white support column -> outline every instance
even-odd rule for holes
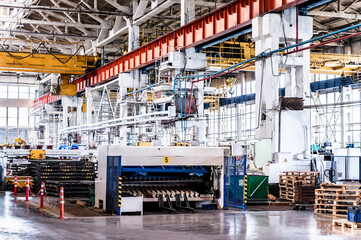
[[[139,26],[135,25],[133,25],[133,21],[132,19],[128,19],[127,21],[128,29],[128,52],[130,52],[138,48],[139,48],[139,40],[140,42],[139,35]],[[132,1],[133,5],[133,14],[135,14],[138,7],[138,5],[137,1],[134,0]]]
[[[303,98],[306,106],[309,102],[308,94],[309,96],[310,72],[309,66],[310,56],[309,49],[281,59],[279,55],[275,54],[271,57],[256,62],[256,139],[271,139],[272,144],[271,148],[273,153],[284,152],[290,152],[294,157],[299,154],[306,156],[309,151],[310,137],[308,124],[310,120],[310,110],[294,111],[283,110],[279,120],[279,96],[280,68],[285,68],[286,72],[284,77],[285,81],[286,93],[285,97],[296,97]],[[296,8],[285,10],[283,15],[275,14],[269,14],[253,19],[252,26],[252,36],[256,43],[256,55],[271,50],[279,49],[281,45],[289,45],[295,43],[297,26],[296,21]],[[298,16],[298,36],[300,42],[312,38],[312,17]],[[287,43],[285,43],[285,35],[286,35]]]
[[[68,96],[63,96],[62,99],[63,115],[63,128],[65,128],[69,127],[69,121],[70,117],[69,108],[71,105],[71,98]]]
[[[194,20],[195,20],[195,0],[181,0],[181,26],[182,26]]]
[[[196,97],[196,103],[197,107],[198,117],[203,119],[197,122],[198,128],[198,140],[201,145],[206,145],[206,139],[207,141],[206,135],[207,121],[205,121],[203,120],[204,116],[204,93],[203,91],[204,87],[204,83],[203,81],[196,83],[193,89],[198,89]],[[201,75],[205,73],[203,72],[199,72],[201,73],[196,73]]]
[[[128,126],[120,126],[119,129],[119,145],[124,146],[128,145],[127,144],[127,140],[128,134],[130,131],[127,127]],[[124,102],[119,104],[119,114],[120,114],[119,118],[124,118],[128,116],[128,103]],[[127,89],[126,87],[120,86],[120,94],[123,95],[126,93]]]
[[[94,109],[93,102],[93,98],[91,88],[87,87],[85,90],[86,102],[87,103],[86,108],[86,120],[87,124],[89,124],[93,123],[93,113]]]
[[[83,115],[82,111],[83,99],[81,97],[77,97],[76,100],[77,105],[76,120],[76,124],[78,125],[82,125],[83,123]]]

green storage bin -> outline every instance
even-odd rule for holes
[[[268,200],[268,176],[256,175],[247,175],[247,198],[248,202],[253,201],[261,201]]]

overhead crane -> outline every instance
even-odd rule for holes
[[[0,71],[18,71],[25,72],[48,73],[78,75],[83,74],[97,67],[99,67],[100,57],[98,56],[83,55],[79,54],[82,46],[78,46],[78,43],[67,43],[51,41],[41,41],[6,38],[0,38],[0,42],[7,42],[20,41],[28,43],[30,46],[30,50],[25,52],[14,52],[6,50],[4,46],[0,43]],[[57,44],[64,46],[74,45],[76,49],[75,53],[71,55],[53,53],[51,49],[46,45]],[[40,53],[39,50],[45,50],[47,53]]]
[[[52,94],[49,93],[39,98],[35,103],[47,104],[48,103],[60,100],[60,95],[76,95],[77,93],[75,84],[70,82],[70,75],[81,75],[100,66],[100,57],[98,56],[83,55],[79,54],[82,46],[78,46],[78,43],[67,43],[52,41],[44,41],[28,40],[9,38],[0,38],[0,43],[17,41],[24,42],[30,45],[30,50],[25,52],[16,52],[8,51],[1,43],[0,46],[0,71],[47,73],[51,73],[60,74],[59,84]],[[57,44],[65,46],[64,44],[71,44],[75,45],[76,49],[75,53],[70,55],[53,53],[51,49],[47,45]],[[45,50],[47,53],[40,53],[40,50]]]

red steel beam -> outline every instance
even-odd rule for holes
[[[61,100],[61,96],[53,96],[49,93],[48,93],[44,95],[33,101],[34,105],[33,107],[36,108],[43,106],[46,104],[47,104]]]
[[[75,80],[78,92],[83,92],[86,87],[93,86],[106,82],[113,78],[121,72],[126,72],[151,64],[158,58],[165,56],[176,49],[182,49],[202,44],[229,33],[234,32],[241,28],[251,25],[252,19],[268,12],[277,12],[299,5],[309,0],[236,0],[202,17],[179,28],[131,52],[93,71],[82,76]]]

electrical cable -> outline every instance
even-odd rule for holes
[[[1,43],[0,45],[1,49],[5,52],[11,57],[20,60],[25,59],[32,56],[32,55],[37,53],[41,46],[44,47],[47,52],[47,53],[51,55],[61,63],[64,64],[68,63],[72,58],[76,56],[81,49],[83,49],[85,52],[85,48],[84,45],[79,46],[75,53],[71,55],[64,61],[63,61],[59,58],[46,46],[44,42],[41,42],[36,49],[27,55],[22,57],[14,55],[13,53],[5,49],[5,48]]]

